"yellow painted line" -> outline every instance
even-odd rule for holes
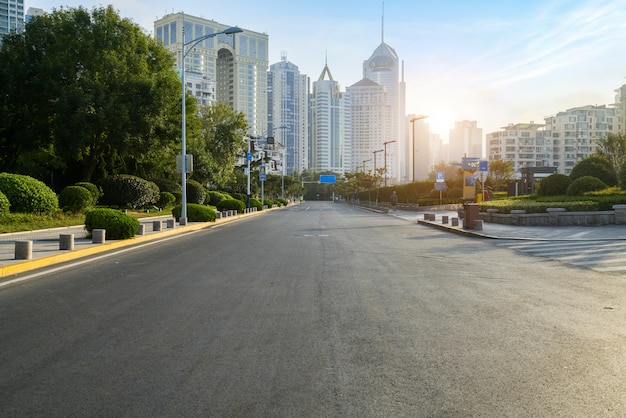
[[[218,219],[214,222],[196,223],[189,225],[166,229],[159,232],[154,232],[147,235],[141,235],[125,240],[114,240],[100,244],[88,244],[90,247],[78,249],[48,256],[27,260],[19,261],[9,265],[0,266],[0,278],[6,277],[49,266],[78,259],[96,254],[168,237],[178,234],[190,232],[213,227],[217,225],[226,223],[251,216],[260,215],[269,211],[265,210]]]

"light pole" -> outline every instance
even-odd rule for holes
[[[376,154],[385,151],[383,150],[376,150],[378,151],[373,151],[374,157],[374,175],[378,174],[377,173],[377,166],[376,161],[377,163]]]
[[[233,34],[243,32],[241,28],[235,27],[231,27],[219,32],[217,32],[200,37],[185,43],[184,24],[183,20],[182,39],[182,61],[181,65],[182,73],[182,131],[181,135],[182,149],[181,164],[182,178],[181,182],[182,190],[182,203],[181,216],[179,221],[181,225],[185,225],[187,222],[187,204],[186,181],[187,167],[186,144],[186,93],[185,60],[187,55],[196,45],[205,40],[221,34]]]
[[[411,160],[412,164],[412,182],[416,181],[415,180],[415,127],[415,123],[416,121],[424,119],[428,117],[429,116],[424,115],[420,115],[411,119],[410,122],[412,125],[412,156]]]
[[[395,143],[397,141],[395,140],[391,141],[384,142],[384,163],[385,187],[387,187],[387,144]]]
[[[365,163],[373,160],[371,159],[367,159],[369,160],[363,160],[362,168],[362,172],[365,173]]]
[[[278,129],[286,129],[286,126],[280,126],[264,132],[260,137],[248,136],[248,152],[246,156],[248,173],[247,178],[247,206],[248,210],[250,208],[251,190],[250,182],[251,170],[250,164],[252,159],[251,150],[251,143],[252,139],[261,139],[266,137],[264,135],[270,135],[274,131]],[[284,167],[282,171],[284,172]]]

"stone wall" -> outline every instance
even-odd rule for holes
[[[512,210],[510,214],[499,214],[497,209],[488,209],[487,212],[480,212],[478,219],[491,223],[511,225],[528,226],[587,226],[617,224],[626,224],[626,205],[614,205],[612,211],[569,212],[562,208],[549,208],[546,213],[532,213],[528,214],[523,210]]]

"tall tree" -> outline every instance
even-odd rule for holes
[[[25,32],[2,48],[1,67],[8,66],[3,71],[17,72],[6,100],[20,104],[11,109],[9,119],[20,120],[19,112],[26,112],[30,121],[25,124],[22,132],[3,138],[10,143],[26,136],[30,151],[38,149],[49,150],[62,162],[66,171],[77,170],[67,176],[89,182],[95,172],[105,175],[113,170],[127,171],[128,166],[134,167],[153,150],[166,147],[180,135],[180,126],[169,118],[180,120],[180,82],[174,68],[172,55],[132,21],[121,18],[111,6],[89,10],[82,7],[71,9],[62,8],[34,19],[27,25]]]
[[[489,162],[489,175],[492,181],[495,190],[498,191],[502,190],[507,183],[515,179],[515,173],[512,161],[508,160],[493,160]]]
[[[626,160],[626,134],[610,134],[605,138],[600,138],[598,141],[598,153],[608,160],[615,171],[616,175],[620,173],[622,166]]]
[[[210,183],[221,188],[227,185],[234,177],[235,164],[247,146],[244,136],[248,127],[245,114],[234,110],[224,103],[218,103],[213,105],[201,107],[199,114],[199,131],[195,132],[189,140],[189,150],[194,156],[194,167],[193,178],[202,183]]]

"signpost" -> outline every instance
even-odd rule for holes
[[[260,166],[259,168],[259,172],[261,184],[262,191],[261,192],[261,199],[262,207],[264,204],[264,183],[266,180],[266,167],[264,166]]]

